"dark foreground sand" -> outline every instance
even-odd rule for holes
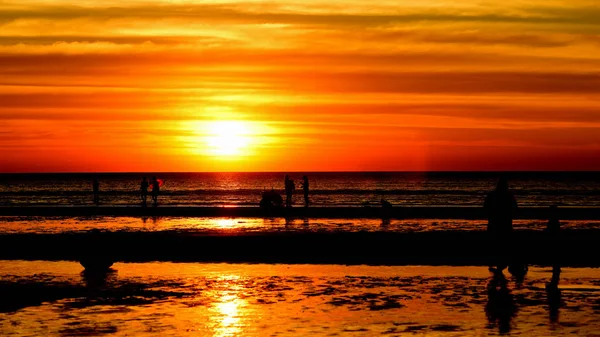
[[[552,265],[559,263],[564,266],[600,266],[600,262],[597,258],[597,248],[600,241],[600,230],[564,230],[557,236],[550,236],[542,231],[515,231],[513,238],[495,242],[483,231],[442,231],[411,233],[373,232],[344,232],[306,233],[264,232],[239,234],[231,233],[200,234],[181,232],[96,232],[49,234],[10,234],[0,235],[0,259],[47,260],[62,260],[79,261],[83,259],[91,259],[130,262],[165,261],[280,263],[400,265],[485,265],[498,262]]]

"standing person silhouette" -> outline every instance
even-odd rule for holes
[[[286,207],[291,207],[292,205],[292,196],[295,189],[295,185],[293,180],[288,177],[290,176],[286,174],[285,176],[285,180],[284,185],[285,183],[286,203]]]
[[[512,223],[518,206],[515,196],[509,189],[508,181],[505,177],[501,177],[498,181],[496,189],[490,192],[485,199],[484,207],[488,220],[487,230],[494,244],[492,248],[495,254],[499,254],[501,249],[505,246],[511,238],[513,227]],[[497,264],[497,270],[490,266],[490,271],[501,273],[507,266],[505,259]]]
[[[94,179],[92,188],[93,190],[93,202],[98,205],[100,201],[99,194],[99,181],[96,179]]]
[[[158,204],[158,196],[160,192],[160,186],[158,181],[155,176],[152,179],[152,195],[153,205],[155,208]]]
[[[142,203],[142,206],[146,207],[147,206],[147,202],[148,190],[149,185],[148,181],[146,177],[143,177],[143,178],[140,184],[140,195]]]
[[[303,176],[303,181],[301,182],[301,186],[303,190],[304,200],[305,204],[305,208],[309,206],[309,181],[306,175]]]

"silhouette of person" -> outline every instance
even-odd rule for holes
[[[292,207],[292,199],[293,193],[295,190],[295,184],[293,180],[289,178],[289,175],[285,175],[285,183],[286,203],[286,207]]]
[[[514,194],[509,190],[508,181],[502,176],[498,181],[496,189],[490,192],[487,196],[484,203],[484,209],[488,218],[488,223],[487,230],[493,243],[492,248],[494,251],[492,255],[496,255],[501,254],[502,247],[506,245],[511,238],[513,227],[512,221],[518,206]],[[493,270],[491,266],[489,271],[496,272],[502,272],[507,266],[505,259],[501,258],[502,262],[498,261],[497,266],[498,270]]]
[[[147,200],[149,183],[146,177],[143,177],[143,178],[140,184],[140,195],[143,207],[144,205],[144,208],[147,204]]]
[[[152,198],[154,207],[156,207],[158,204],[158,197],[160,193],[160,186],[158,181],[155,176],[152,179]]]
[[[93,201],[95,204],[99,204],[100,200],[99,195],[99,181],[96,179],[94,179],[92,188],[93,190]]]
[[[388,209],[392,208],[392,204],[388,201],[382,198],[381,201],[382,208]]]
[[[304,197],[305,207],[308,207],[309,205],[309,181],[306,175],[304,175],[301,184],[303,191]]]
[[[381,200],[381,206],[382,208],[381,212],[381,216],[384,221],[387,221],[388,226],[389,225],[391,216],[392,214],[392,209],[393,205],[382,197]]]
[[[517,202],[515,196],[509,189],[507,178],[502,177],[498,181],[496,189],[490,192],[487,196],[484,205],[484,207],[488,217],[488,231],[497,235],[503,235],[510,234],[513,228],[512,223],[517,207]]]
[[[558,208],[556,205],[552,205],[549,209],[549,215],[548,219],[549,219],[547,226],[546,231],[551,237],[555,237],[558,233],[560,229],[560,222],[558,216]]]

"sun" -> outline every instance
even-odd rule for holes
[[[214,155],[230,157],[243,155],[248,148],[251,142],[251,131],[249,126],[247,123],[240,121],[215,121],[208,123],[207,128],[206,143],[210,153]]]
[[[185,146],[189,148],[193,154],[207,157],[219,161],[224,160],[229,161],[244,160],[262,153],[263,150],[275,143],[277,130],[261,121],[239,120],[230,119],[232,120],[206,120],[186,121],[182,128],[185,132],[191,134],[181,136],[181,140]]]

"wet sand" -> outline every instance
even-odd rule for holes
[[[0,261],[0,288],[3,298],[0,316],[0,334],[4,336],[45,335],[78,336],[311,336],[402,336],[407,334],[429,336],[477,336],[488,335],[535,336],[592,335],[600,329],[600,271],[596,269],[563,269],[558,290],[547,290],[545,285],[551,274],[549,269],[532,268],[521,283],[508,275],[505,284],[498,284],[484,267],[380,267],[325,265],[268,265],[172,263],[116,264],[112,272],[103,277],[85,276],[78,264],[66,262],[44,262]]]
[[[0,218],[0,234],[57,234],[80,233],[93,231],[114,232],[176,232],[200,234],[240,234],[270,232],[303,233],[342,232],[403,232],[462,231],[480,231],[487,228],[487,220],[443,219],[352,219],[294,218],[290,219],[276,218],[182,217],[115,217],[107,216],[75,217],[5,216]],[[561,229],[586,230],[600,229],[600,220],[563,220],[560,225]],[[525,230],[544,231],[547,226],[547,220],[514,220],[513,225],[516,230]]]
[[[171,216],[194,217],[281,217],[314,218],[359,218],[430,219],[486,219],[483,207],[464,207],[450,206],[446,207],[426,206],[394,207],[385,209],[380,207],[298,207],[267,210],[256,207],[207,207],[173,206],[148,207],[134,206],[0,206],[0,216]],[[600,220],[600,209],[596,207],[561,207],[556,212],[556,216],[562,220]],[[547,219],[548,207],[521,207],[518,211],[516,217],[518,219]]]
[[[50,234],[0,234],[0,259],[51,260],[80,261],[84,259],[93,259],[128,262],[172,261],[181,262],[225,262],[309,264],[430,265],[483,265],[502,260],[508,263],[524,263],[549,266],[558,263],[564,266],[600,266],[600,262],[597,258],[597,244],[600,240],[600,230],[563,230],[558,237],[550,236],[542,231],[524,230],[515,232],[510,240],[503,242],[504,249],[493,248],[497,244],[483,231],[375,232],[274,232],[237,233],[219,232],[209,234],[173,231],[151,232],[93,232]]]

